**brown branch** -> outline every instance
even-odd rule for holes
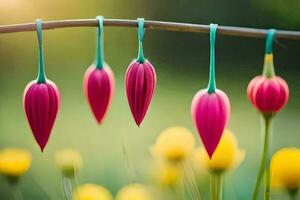
[[[155,21],[145,20],[145,28],[149,29],[153,29],[171,31],[184,32],[205,33],[209,33],[209,25],[171,22]],[[218,34],[233,36],[247,37],[260,38],[264,38],[267,32],[267,29],[261,29],[240,27],[226,26],[218,26]],[[60,28],[77,27],[94,27],[98,26],[98,21],[95,19],[76,19],[72,20],[68,20],[48,21],[43,22],[43,30]],[[30,31],[36,31],[36,23],[26,23],[24,24],[20,24],[6,25],[0,26],[0,33],[8,33]],[[137,20],[113,19],[104,19],[104,26],[127,27],[137,27]],[[300,39],[300,31],[276,30],[276,38],[295,39]]]

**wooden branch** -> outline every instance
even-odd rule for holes
[[[145,20],[145,28],[149,29],[153,29],[171,31],[183,32],[204,33],[209,33],[210,29],[209,25],[194,24],[186,23],[169,22]],[[250,28],[229,26],[219,26],[217,32],[224,35],[244,37],[263,38],[266,36],[267,30],[263,29]],[[68,20],[48,21],[43,22],[43,28],[44,30],[60,28],[77,27],[94,27],[98,26],[98,21],[95,19],[76,19],[72,20]],[[0,33],[8,33],[30,31],[36,31],[36,23],[26,23],[24,24],[20,24],[6,25],[0,26]],[[125,27],[137,27],[137,20],[115,19],[104,19],[104,26]],[[300,31],[276,30],[276,38],[293,39],[300,40]]]

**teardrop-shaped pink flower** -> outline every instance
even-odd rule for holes
[[[145,62],[141,63],[137,61],[133,61],[128,67],[126,74],[125,80],[126,90],[127,97],[131,112],[137,125],[139,126],[143,120],[147,111],[153,95],[155,89],[156,83],[156,73],[154,68],[149,61],[145,60]]]
[[[98,123],[101,124],[101,123],[104,118],[110,104],[114,91],[114,76],[112,71],[109,66],[106,65],[105,67],[101,68],[97,68],[93,65],[92,64],[87,70],[84,77],[84,92],[88,102],[95,117]]]
[[[38,84],[36,80],[29,82],[25,88],[23,98],[23,103],[28,122],[35,138],[42,151],[43,151],[47,143],[58,112],[60,101],[60,97],[58,89],[54,82],[48,80],[44,83],[39,83]]]
[[[208,93],[207,89],[202,89],[195,95],[192,102],[191,111],[194,124],[201,138],[205,148],[208,154],[211,158],[217,147],[229,118],[230,110],[230,103],[228,98],[226,94],[222,91],[218,89],[212,93]]]

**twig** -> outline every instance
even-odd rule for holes
[[[157,21],[145,20],[145,28],[149,29],[153,29],[171,31],[183,32],[204,33],[209,33],[210,28],[209,25],[196,24],[184,23],[171,22]],[[259,38],[264,38],[267,32],[267,29],[261,29],[241,27],[227,26],[219,26],[217,31],[219,35],[220,34],[232,36],[246,37]],[[43,22],[43,30],[60,28],[77,27],[94,27],[98,26],[98,21],[95,19],[74,19],[70,20],[47,21]],[[24,24],[20,24],[4,25],[0,26],[0,33],[11,33],[15,32],[36,31],[36,23],[26,23]],[[137,20],[117,19],[104,19],[104,26],[125,27],[137,27]],[[276,30],[276,38],[295,39],[300,41],[300,31]]]

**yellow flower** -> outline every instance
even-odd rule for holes
[[[182,127],[172,127],[163,131],[158,137],[156,141],[156,142],[152,148],[152,151],[153,155],[158,156],[158,157],[168,161],[174,162],[178,162],[185,161],[192,153],[194,149],[195,144],[195,140],[193,134],[188,130]]]
[[[73,193],[73,200],[113,200],[112,194],[105,188],[104,187],[93,184],[84,184],[86,185],[79,186]]]
[[[300,149],[294,148],[283,148],[275,153],[272,158],[271,163],[271,186],[274,188],[279,188],[277,187],[284,188],[290,190],[296,190],[300,188]]]
[[[243,161],[245,156],[245,152],[243,150],[239,149],[237,140],[233,133],[227,129],[228,130],[225,130],[223,134],[219,144],[212,158],[210,159],[207,153],[203,147],[199,148],[195,151],[195,157],[196,165],[201,166],[206,169],[210,171],[218,172],[222,172],[236,167]]]
[[[125,187],[120,190],[117,195],[116,200],[151,200],[151,198],[149,192],[146,187],[140,184],[133,184]]]
[[[166,163],[158,163],[154,168],[154,176],[159,185],[165,188],[174,186],[178,184],[181,178],[181,171],[179,167],[178,166]]]
[[[74,176],[75,170],[77,170],[81,168],[83,163],[82,160],[81,156],[79,152],[73,149],[65,149],[58,151],[55,155],[55,160],[57,165],[62,172],[65,176]]]
[[[13,148],[8,148],[0,151],[0,173],[1,173],[7,176],[14,177],[18,177],[23,175],[29,168],[31,164],[31,160],[32,160],[30,152],[26,150]]]

